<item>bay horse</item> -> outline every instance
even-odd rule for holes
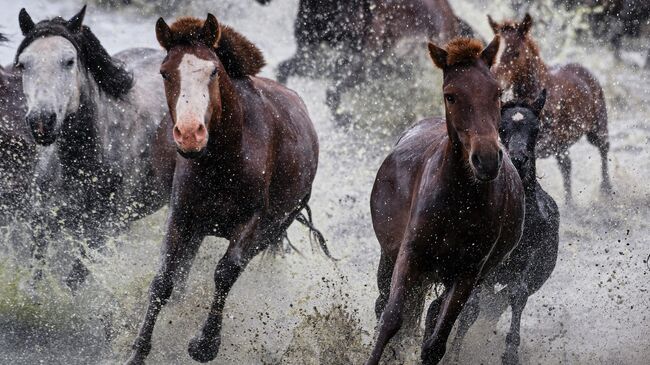
[[[162,59],[162,52],[151,49],[128,49],[111,57],[90,29],[83,24],[86,6],[69,20],[59,17],[35,23],[24,8],[19,12],[19,25],[24,37],[17,50],[14,64],[22,79],[22,87],[26,100],[26,120],[36,144],[51,147],[39,149],[35,188],[32,194],[32,225],[36,249],[35,258],[42,262],[49,241],[61,238],[61,230],[66,228],[76,239],[87,241],[90,248],[100,248],[107,237],[120,231],[133,221],[156,211],[167,202],[171,189],[175,152],[166,137],[163,119],[166,114],[165,101],[161,82],[157,76],[157,66]],[[88,271],[78,257],[66,282],[73,289],[84,281]],[[82,246],[81,255],[86,255]]]
[[[515,99],[533,100],[545,88],[548,92],[547,106],[542,113],[540,134],[537,146],[537,157],[542,158],[553,156],[557,159],[563,178],[566,202],[572,204],[571,183],[571,161],[568,149],[585,134],[588,142],[598,148],[601,156],[601,169],[602,173],[601,192],[610,193],[612,189],[608,168],[608,157],[609,147],[606,104],[603,91],[597,79],[584,67],[574,63],[561,66],[550,67],[542,60],[538,46],[530,34],[533,21],[528,12],[521,23],[506,21],[498,24],[488,14],[488,20],[495,34],[501,35],[504,41],[504,50],[494,69],[503,87],[512,88]]]
[[[341,116],[338,111],[342,93],[362,81],[365,63],[371,62],[374,69],[380,65],[380,58],[391,51],[400,40],[409,37],[417,37],[423,39],[432,39],[445,42],[459,35],[473,36],[474,32],[468,24],[455,15],[452,8],[447,0],[400,0],[396,1],[358,0],[341,1],[335,0],[301,0],[294,26],[294,34],[297,45],[296,53],[291,58],[280,63],[278,67],[277,80],[285,85],[291,76],[309,76],[314,67],[314,60],[322,59],[322,45],[341,50],[342,56],[334,61],[336,65],[333,77],[334,85],[327,91],[327,103],[335,117]],[[261,3],[267,3],[271,0],[257,0]]]
[[[158,313],[169,298],[175,285],[183,281],[205,235],[227,238],[230,242],[214,273],[215,291],[208,317],[200,332],[189,344],[188,352],[193,359],[202,362],[213,360],[218,355],[224,303],[232,287],[251,259],[267,248],[279,245],[287,229],[295,219],[308,226],[317,237],[323,251],[329,256],[323,237],[313,226],[308,203],[318,163],[318,139],[304,103],[295,92],[274,81],[256,76],[265,63],[263,56],[255,45],[228,26],[221,26],[211,13],[205,21],[191,17],[181,17],[169,26],[161,17],[156,23],[156,37],[167,54],[160,68],[170,114],[173,120],[173,139],[178,152],[166,232],[162,250],[162,263],[150,286],[148,307],[128,364],[141,364],[151,349],[151,337]],[[302,209],[307,209],[309,218],[302,217]]]
[[[11,65],[5,68],[0,66],[0,226],[5,226],[17,219],[22,220],[29,206],[26,201],[28,194],[33,170],[35,163],[35,144],[24,121],[25,113],[24,101],[22,95],[22,86],[20,77]],[[0,42],[6,41],[5,35],[0,34]]]
[[[452,344],[452,352],[457,359],[464,338],[470,327],[477,319],[482,306],[481,298],[491,304],[489,310],[500,316],[510,306],[512,310],[511,324],[506,339],[506,350],[502,357],[503,364],[512,365],[519,363],[518,348],[520,341],[520,325],[522,314],[529,297],[538,291],[551,275],[555,267],[558,255],[560,214],[557,205],[551,196],[542,188],[537,179],[535,149],[540,127],[539,118],[545,103],[547,91],[543,90],[539,97],[531,103],[519,100],[510,101],[502,106],[499,133],[502,142],[506,148],[522,180],[526,203],[523,235],[519,243],[504,262],[488,275],[481,286],[475,289],[460,315],[457,332]],[[496,284],[504,286],[501,290],[495,293]],[[495,307],[493,303],[505,305]]]
[[[521,179],[498,139],[501,93],[496,79],[490,70],[496,58],[500,41],[497,35],[486,48],[477,39],[455,38],[443,49],[429,42],[429,52],[434,64],[443,71],[443,90],[446,119],[436,118],[422,120],[406,131],[380,167],[371,194],[371,210],[373,226],[381,248],[381,254],[377,277],[379,292],[375,308],[379,320],[376,343],[366,365],[378,364],[387,343],[402,328],[413,331],[421,314],[427,289],[434,283],[444,284],[445,290],[430,306],[427,313],[421,357],[424,364],[437,364],[445,354],[447,339],[456,319],[475,286],[515,247],[521,237],[524,217],[524,194]]]

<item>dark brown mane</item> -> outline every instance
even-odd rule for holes
[[[220,25],[221,36],[217,44],[213,49],[223,64],[229,76],[234,78],[238,78],[246,76],[253,76],[259,73],[266,63],[261,51],[250,41],[245,37],[228,26]],[[200,19],[192,17],[182,17],[170,25],[173,37],[173,43],[178,45],[185,44],[193,45],[199,43],[199,37],[204,21]]]
[[[450,66],[457,64],[470,63],[475,60],[479,59],[483,50],[484,46],[480,40],[469,38],[460,37],[452,40],[446,45],[447,59],[447,65]]]

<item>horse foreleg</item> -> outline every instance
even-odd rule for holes
[[[569,150],[558,153],[556,156],[560,169],[562,175],[565,193],[565,201],[567,205],[572,205],[573,203],[571,181],[571,160],[569,154]]]
[[[460,352],[464,338],[473,324],[474,324],[478,317],[480,312],[480,301],[479,303],[480,288],[477,288],[472,294],[464,307],[458,320],[458,325],[456,334],[452,342],[451,347],[454,363],[459,363]]]
[[[207,318],[199,334],[189,342],[188,351],[193,359],[200,362],[207,362],[212,360],[217,356],[220,345],[220,334],[225,301],[232,287],[251,259],[267,247],[269,241],[264,238],[260,215],[256,214],[246,223],[239,227],[226,252],[217,265],[214,275],[215,291],[211,308]]]
[[[138,335],[132,346],[133,352],[127,364],[131,365],[144,363],[144,360],[151,350],[151,338],[157,317],[162,307],[166,304],[172,293],[174,284],[177,279],[179,264],[185,261],[185,256],[201,243],[203,236],[195,234],[184,225],[179,224],[174,217],[170,217],[168,225],[168,229],[163,243],[162,258],[162,263],[158,272],[151,282],[149,293],[148,307]]]
[[[414,283],[413,276],[416,274],[411,261],[410,249],[402,249],[397,259],[392,275],[389,297],[380,319],[378,326],[376,343],[368,360],[365,365],[378,365],[385,347],[391,338],[398,332],[402,325],[404,312],[408,294],[411,290]]]
[[[446,342],[456,320],[472,292],[472,290],[477,281],[477,275],[467,275],[458,279],[447,288],[440,301],[436,300],[432,305],[438,307],[437,314],[434,319],[432,314],[436,310],[428,312],[425,334],[425,338],[423,343],[421,357],[424,365],[433,365],[438,363],[443,357],[446,351]]]
[[[510,297],[510,303],[512,311],[512,316],[510,329],[506,337],[506,350],[502,357],[502,361],[504,365],[514,365],[519,363],[518,350],[520,342],[520,324],[523,311],[527,302],[528,292],[525,287],[520,286],[513,291]]]

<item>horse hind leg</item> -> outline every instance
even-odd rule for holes
[[[379,320],[384,310],[388,300],[390,292],[391,278],[393,272],[394,266],[394,262],[386,255],[382,251],[378,268],[377,277],[377,282],[379,293],[379,295],[375,303],[375,312],[377,320]]]
[[[587,134],[587,138],[588,142],[598,148],[601,158],[601,168],[602,174],[601,191],[605,194],[610,194],[612,191],[612,187],[608,169],[608,155],[610,146],[608,138],[606,133],[591,132]]]
[[[572,167],[571,166],[571,161],[568,150],[560,152],[555,156],[558,162],[562,176],[565,193],[565,201],[567,205],[573,205],[572,191],[571,176]]]

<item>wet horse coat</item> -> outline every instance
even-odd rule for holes
[[[37,143],[49,148],[39,148],[36,186],[32,194],[32,218],[37,249],[36,259],[43,259],[48,241],[57,238],[61,229],[69,230],[78,239],[87,240],[90,247],[100,247],[107,236],[117,233],[130,222],[156,211],[166,203],[170,192],[175,153],[167,141],[162,122],[166,112],[162,85],[158,77],[158,65],[164,55],[152,49],[129,49],[111,57],[88,27],[82,24],[86,7],[68,21],[58,17],[35,24],[25,10],[21,10],[19,18],[21,30],[25,36],[16,53],[16,68],[20,70],[27,107],[26,120]],[[67,282],[73,288],[86,277],[87,271],[78,259]]]
[[[296,93],[273,81],[255,76],[264,65],[262,54],[252,43],[229,27],[219,25],[215,17],[209,13],[206,22],[185,16],[169,26],[160,18],[155,30],[159,41],[168,53],[160,68],[165,84],[168,105],[173,121],[173,139],[179,154],[177,160],[160,270],[151,283],[148,308],[129,360],[130,365],[142,363],[151,349],[151,338],[156,318],[175,287],[182,286],[197,251],[205,236],[224,237],[230,241],[227,251],[218,264],[214,272],[215,292],[208,318],[198,336],[191,341],[188,350],[193,359],[203,362],[212,361],[218,354],[224,303],[230,290],[251,259],[267,247],[280,244],[287,228],[307,205],[318,162],[318,140],[305,105]],[[301,220],[315,232],[310,219]],[[327,253],[321,236],[321,244]]]
[[[601,190],[607,194],[612,190],[608,169],[608,157],[609,147],[606,104],[602,88],[596,78],[585,68],[578,64],[569,64],[551,68],[545,64],[541,58],[539,48],[530,34],[533,19],[527,14],[521,23],[509,22],[497,23],[487,16],[494,33],[502,35],[505,45],[501,56],[494,70],[504,87],[512,88],[515,99],[533,101],[544,88],[548,93],[547,105],[541,118],[542,126],[537,146],[537,157],[542,158],[556,156],[563,178],[567,202],[572,203],[571,184],[571,161],[568,149],[583,136],[600,151],[601,159],[601,169],[602,175]]]
[[[497,129],[500,118],[500,92],[495,77],[490,71],[499,47],[499,40],[497,36],[484,51],[480,41],[460,38],[453,41],[444,49],[429,44],[430,54],[436,65],[443,70],[443,89],[445,101],[446,119],[425,119],[406,131],[379,169],[371,195],[371,210],[374,229],[381,247],[381,255],[377,277],[379,293],[375,309],[379,320],[376,343],[367,365],[379,364],[386,343],[402,328],[412,330],[421,314],[427,289],[433,283],[443,283],[446,291],[432,303],[428,311],[421,357],[425,364],[436,364],[444,357],[447,338],[456,319],[475,285],[515,247],[521,236],[524,213],[523,189],[520,178],[498,141]]]

